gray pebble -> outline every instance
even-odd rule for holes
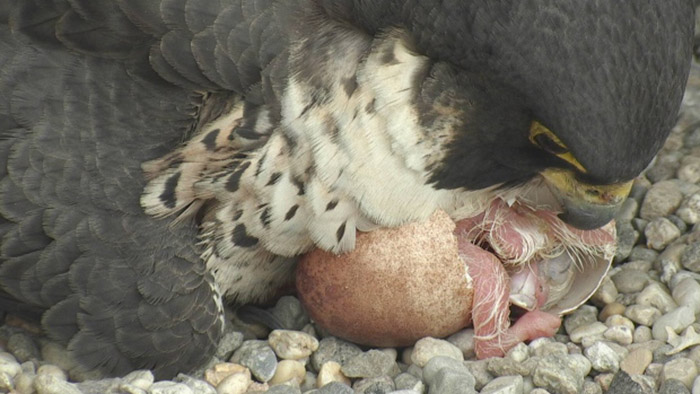
[[[663,217],[652,220],[646,227],[644,231],[647,246],[656,250],[661,250],[679,237],[680,237],[681,233],[680,229],[676,226],[668,219]]]
[[[34,340],[30,336],[23,333],[18,333],[11,336],[10,337],[7,344],[7,349],[16,357],[19,362],[23,362],[27,361],[40,359],[40,352]]]
[[[496,376],[521,375],[524,376],[530,375],[537,363],[535,359],[529,359],[524,362],[520,362],[507,358],[490,358],[488,365],[488,371],[492,374]]]
[[[631,198],[627,198],[623,203],[615,217],[616,222],[629,222],[636,217],[639,209],[639,203],[635,199]]]
[[[640,217],[644,219],[651,220],[671,214],[680,206],[683,196],[676,182],[670,181],[663,181],[653,184],[646,194],[640,208]]]
[[[640,325],[635,328],[634,333],[634,342],[637,343],[641,343],[649,341],[653,338],[651,330],[651,328],[647,326]]]
[[[183,374],[179,374],[173,381],[184,384],[188,386],[196,394],[217,394],[216,389],[208,383],[202,380],[194,378],[188,375]]]
[[[409,373],[401,373],[394,378],[395,388],[397,390],[412,390],[417,391],[421,393],[425,391],[425,386],[422,381],[418,378]]]
[[[661,313],[667,313],[678,307],[678,306],[666,287],[657,282],[652,282],[643,289],[636,297],[636,303],[642,305],[651,306],[659,309]]]
[[[150,394],[198,394],[193,391],[190,387],[182,383],[173,382],[169,381],[160,381],[153,384],[150,388],[148,392]]]
[[[417,341],[413,348],[411,355],[411,360],[413,364],[423,367],[427,364],[429,360],[436,356],[447,356],[459,361],[463,361],[464,357],[460,349],[447,341],[430,337],[426,337]]]
[[[429,385],[433,383],[439,371],[445,369],[449,369],[458,373],[471,374],[463,362],[444,356],[437,356],[430,359],[423,369],[422,379]]]
[[[653,307],[634,304],[636,305],[631,305],[625,309],[624,315],[636,323],[648,326],[652,326],[657,319],[661,316],[661,312],[657,309]]]
[[[665,327],[670,327],[677,333],[679,333],[695,321],[695,314],[693,309],[688,306],[682,306],[658,318],[654,323],[652,329],[652,334],[655,339],[666,341],[665,340],[669,337]]]
[[[690,307],[696,315],[700,313],[700,283],[696,280],[690,277],[685,277],[674,286],[672,290],[672,296],[678,305],[682,305]]]
[[[314,394],[353,394],[354,390],[349,386],[345,384],[338,382],[332,382],[325,385],[317,390]]]
[[[473,361],[465,361],[464,363],[465,367],[469,370],[470,374],[475,378],[475,386],[476,390],[480,390],[489,382],[495,378],[488,370],[488,366],[489,360],[475,360]]]
[[[700,179],[700,159],[690,156],[688,156],[683,159],[680,167],[677,172],[677,178],[685,182],[692,183],[697,183]]]
[[[616,325],[607,329],[603,335],[603,337],[607,339],[615,342],[621,345],[630,345],[633,341],[633,332],[631,328],[627,326],[621,325]]]
[[[558,342],[554,342],[551,338],[539,338],[530,342],[529,346],[532,350],[533,356],[543,357],[554,354],[566,355],[569,354],[569,350],[566,344]]]
[[[691,394],[690,390],[680,381],[676,379],[669,379],[662,384],[657,394]]]
[[[615,374],[615,375],[606,394],[646,394],[640,384],[632,379],[629,374],[621,370]]]
[[[600,385],[592,381],[586,380],[585,379],[581,394],[603,394],[602,387],[601,389]]]
[[[624,355],[618,353],[608,344],[604,342],[598,342],[584,350],[584,354],[590,361],[593,369],[599,372],[616,372],[619,368],[620,362],[624,356]]]
[[[681,262],[682,266],[692,272],[700,273],[700,242],[694,242],[686,248],[681,256]]]
[[[285,329],[292,330],[300,330],[309,323],[309,318],[297,297],[289,296],[284,296],[279,299],[274,307],[269,310],[282,324]]]
[[[53,375],[37,375],[34,381],[34,387],[38,394],[82,394],[81,390],[73,383],[70,383]]]
[[[604,323],[597,321],[580,327],[579,327],[569,333],[570,338],[572,342],[577,343],[581,343],[585,339],[600,338],[608,328]]]
[[[110,379],[92,380],[80,382],[76,384],[77,388],[84,394],[99,394],[110,393],[115,390],[118,390],[119,386],[123,384],[123,380],[120,378],[114,378]]]
[[[231,358],[231,361],[242,365],[248,367],[255,378],[262,382],[267,382],[273,377],[277,367],[277,359],[275,353],[265,340],[247,340],[236,350]]]
[[[225,332],[218,344],[216,351],[215,356],[221,360],[228,360],[236,349],[238,349],[242,344],[244,340],[244,336],[243,333],[236,331],[230,330]]]
[[[613,281],[606,275],[603,279],[599,287],[596,291],[591,298],[592,302],[597,305],[602,306],[609,304],[616,301],[619,293]]]
[[[394,358],[386,353],[375,349],[359,354],[343,363],[340,371],[346,376],[352,378],[370,378],[384,376],[395,376],[401,373]]]
[[[640,176],[635,179],[632,186],[629,197],[634,199],[641,204],[646,194],[652,185],[650,181],[646,178],[644,176]]]
[[[588,325],[597,321],[598,310],[594,307],[589,305],[584,304],[568,315],[564,319],[564,327],[566,331],[569,335],[576,329],[579,327]]]
[[[700,222],[700,193],[696,193],[691,195],[684,200],[679,208],[676,212],[677,215],[688,224],[695,224]]]
[[[588,363],[588,367],[590,370],[590,362],[581,359],[585,360],[585,357],[578,355],[571,356],[563,355],[551,355],[540,359],[533,373],[533,383],[538,387],[543,388],[553,393],[574,394],[578,394],[583,387],[584,377],[587,373],[584,368],[586,362]]]
[[[615,254],[615,261],[624,261],[631,253],[634,246],[638,241],[640,234],[633,226],[630,222],[616,222],[617,242],[617,248]]]
[[[642,245],[637,245],[633,248],[629,258],[630,261],[635,261],[639,260],[652,262],[656,260],[659,254],[657,251],[648,248]]]
[[[334,361],[342,365],[352,358],[362,353],[362,350],[356,345],[335,337],[327,337],[320,340],[318,350],[311,356],[311,360],[313,368],[318,371],[323,364],[328,361]]]
[[[394,382],[390,377],[386,376],[380,376],[382,377],[367,378],[359,380],[354,383],[352,387],[356,394],[372,394],[387,393],[395,390],[396,388]]]
[[[695,362],[687,358],[680,357],[667,362],[663,367],[661,375],[661,378],[663,382],[667,381],[671,379],[676,379],[680,381],[688,388],[692,387],[694,381],[698,375],[697,367]]]
[[[514,376],[505,376],[499,377],[488,383],[480,392],[480,394],[524,394],[524,388],[523,377],[518,375]]]
[[[465,360],[470,359],[475,357],[474,338],[474,330],[470,328],[462,330],[448,337],[447,341],[454,345],[461,350]]]
[[[429,394],[477,394],[474,388],[475,384],[474,378],[468,373],[461,373],[449,368],[442,368],[435,376],[432,383],[429,384]]]
[[[270,387],[266,392],[265,390],[265,394],[301,394],[301,392],[300,388],[287,385],[283,384],[279,385],[277,385]]]
[[[640,234],[644,234],[646,227],[650,221],[645,219],[638,218],[634,218],[631,223],[634,229],[638,231]]]
[[[670,221],[678,228],[682,235],[684,233],[688,230],[688,226],[685,221],[684,221],[679,217],[675,215],[670,215],[666,218]]]

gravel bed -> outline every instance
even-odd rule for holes
[[[61,347],[39,336],[31,328],[9,321],[0,328],[0,392],[51,394],[156,394],[305,393],[328,394],[353,393],[506,393],[510,394],[581,393],[700,393],[700,165],[700,66],[694,65],[679,122],[653,166],[635,182],[631,195],[617,219],[619,246],[614,266],[600,289],[588,303],[566,317],[558,336],[516,346],[503,358],[474,360],[472,329],[466,329],[446,339],[424,338],[408,349],[368,349],[321,333],[310,321],[295,298],[285,297],[270,311],[290,329],[268,332],[261,328],[234,322],[221,344],[216,359],[200,371],[189,376],[182,374],[171,381],[155,381],[149,370],[136,371],[120,378],[72,382],[90,377],[71,375],[72,366]]]

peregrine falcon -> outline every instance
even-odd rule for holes
[[[678,111],[688,73],[693,41],[693,0],[452,0],[9,0],[0,5],[0,281],[5,307],[39,318],[47,336],[65,345],[82,368],[114,375],[149,367],[161,378],[198,367],[210,358],[223,332],[223,302],[260,303],[291,282],[297,256],[316,247],[339,253],[354,249],[356,232],[424,220],[439,208],[457,219],[473,216],[497,200],[533,202],[542,190],[552,196],[561,220],[581,229],[595,229],[609,222],[631,188],[631,181],[648,165],[670,131]]]

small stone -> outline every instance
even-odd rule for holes
[[[578,355],[552,355],[541,358],[532,374],[534,385],[554,393],[571,394],[579,394],[583,386],[584,378],[590,370],[590,363],[585,357]]]
[[[352,386],[356,394],[364,394],[387,393],[392,391],[396,389],[394,382],[390,377],[386,376],[380,376],[382,377],[367,378],[356,381]]]
[[[29,335],[22,333],[18,333],[11,336],[10,337],[7,344],[7,348],[16,358],[19,362],[23,362],[31,360],[38,360],[40,357],[40,352],[35,342]]]
[[[270,385],[266,383],[259,383],[253,382],[246,393],[246,394],[250,394],[255,391],[266,394],[301,394],[300,388],[293,386],[283,384],[270,387],[265,387]],[[254,388],[259,385],[260,386],[259,390]]]
[[[216,390],[213,386],[202,380],[196,379],[192,377],[181,373],[173,380],[179,383],[185,384],[187,386],[196,394],[217,394]]]
[[[475,357],[474,338],[474,330],[470,328],[462,330],[454,334],[447,338],[447,341],[454,345],[462,351],[463,356],[465,360],[470,359]]]
[[[631,319],[635,323],[644,325],[648,326],[652,326],[657,319],[661,316],[661,312],[657,308],[637,304],[628,306],[625,311],[625,316]]]
[[[314,352],[311,358],[313,368],[317,371],[319,371],[322,365],[329,361],[334,361],[342,365],[348,360],[357,355],[362,353],[362,350],[356,345],[338,338],[332,337],[327,337],[320,340],[318,350]]]
[[[593,338],[602,336],[603,334],[608,328],[604,323],[597,321],[592,323],[584,326],[579,327],[571,332],[569,334],[571,341],[575,343],[581,343],[584,338]]]
[[[681,204],[683,197],[682,193],[676,183],[672,181],[661,181],[651,186],[645,196],[640,209],[640,217],[644,219],[651,220],[672,214]]]
[[[584,350],[584,354],[590,361],[592,365],[592,368],[599,372],[616,372],[619,368],[619,364],[623,356],[617,352],[608,344],[604,342],[598,342]]]
[[[637,343],[641,343],[646,342],[652,340],[652,335],[651,328],[646,326],[639,326],[635,328],[634,335],[634,342]]]
[[[0,373],[5,373],[12,377],[13,377],[21,371],[21,366],[13,355],[9,353],[5,352],[0,352]]]
[[[616,222],[617,248],[615,252],[615,262],[623,261],[629,257],[634,246],[637,242],[639,238],[639,233],[630,222]]]
[[[325,386],[332,382],[339,382],[349,386],[350,384],[350,379],[342,373],[340,364],[334,361],[328,361],[322,365],[319,371],[317,378],[317,387],[320,388]]]
[[[519,343],[507,352],[506,357],[516,362],[524,362],[529,356],[529,350],[528,346],[524,343]]]
[[[41,356],[43,360],[57,366],[65,371],[70,371],[76,367],[76,363],[64,347],[54,342],[46,342],[41,347]]]
[[[692,272],[700,273],[700,241],[689,244],[682,254],[680,261],[683,267],[687,269]]]
[[[469,374],[469,371],[463,362],[454,359],[450,357],[442,356],[437,356],[430,359],[423,369],[422,379],[430,385],[433,383],[439,371],[446,369],[451,369],[458,373]]]
[[[208,382],[211,385],[215,387],[228,376],[239,373],[244,373],[250,377],[251,373],[249,369],[243,365],[232,363],[219,363],[208,369],[204,373],[204,380]]]
[[[643,289],[636,297],[636,303],[641,305],[652,306],[658,309],[663,313],[667,313],[678,307],[678,306],[667,289],[658,282],[652,282]]]
[[[550,338],[539,338],[530,342],[529,346],[533,351],[533,355],[540,357],[544,357],[549,355],[556,354],[565,355],[569,354],[569,350],[566,344],[552,341]]]
[[[354,390],[349,386],[349,380],[347,384],[336,381],[333,381],[319,388],[314,394],[353,394]]]
[[[141,389],[146,390],[154,383],[154,378],[153,373],[149,370],[136,370],[138,371],[133,371],[122,378],[123,382],[134,386]]]
[[[694,381],[698,375],[697,367],[695,362],[687,358],[679,358],[667,362],[663,367],[661,375],[661,378],[664,382],[671,379],[676,379],[682,382],[686,388],[691,388]]]
[[[352,378],[369,378],[383,376],[397,376],[400,372],[397,363],[391,356],[379,350],[373,349],[357,355],[349,360],[342,366],[341,370],[345,376]]]
[[[267,382],[273,377],[277,367],[277,359],[275,353],[265,340],[247,340],[236,350],[231,358],[232,362],[240,364],[249,368],[251,372],[256,379],[262,382]]]
[[[418,378],[408,373],[401,373],[394,378],[395,388],[397,390],[413,390],[422,393],[425,391],[425,386],[422,381]]]
[[[596,382],[586,380],[584,383],[583,388],[581,394],[603,394],[602,388],[601,388],[599,384],[595,383]]]
[[[481,390],[489,382],[495,378],[488,370],[488,366],[489,360],[476,360],[474,361],[465,361],[464,363],[465,367],[469,370],[470,374],[475,378],[475,390]]]
[[[628,318],[620,314],[616,314],[609,317],[605,320],[605,324],[607,327],[620,326],[628,327],[631,331],[635,329],[635,324]]]
[[[281,360],[278,364],[275,374],[269,382],[271,385],[280,384],[288,381],[293,380],[300,384],[304,381],[306,374],[304,364],[296,360]]]
[[[495,376],[501,376],[516,375],[527,376],[531,374],[536,365],[535,360],[529,360],[526,362],[518,362],[508,358],[496,358],[488,359],[488,371]]]
[[[661,394],[691,394],[688,388],[681,382],[675,379],[671,379],[662,383],[662,384],[658,393]]]
[[[300,386],[300,388],[304,393],[317,387],[317,375],[310,371],[306,371],[304,380],[303,381]]]
[[[274,330],[269,334],[268,341],[269,345],[281,359],[286,359],[297,360],[308,357],[319,348],[319,343],[317,339],[310,335],[300,331],[282,330]]]
[[[26,372],[21,372],[14,376],[14,387],[18,393],[34,393],[34,380],[36,376],[34,373]]]
[[[496,378],[485,386],[480,392],[480,394],[524,394],[524,385],[522,376],[514,375],[516,376],[504,376]]]
[[[461,373],[449,368],[442,368],[435,376],[432,384],[429,384],[429,394],[477,394],[474,388],[475,384],[474,378],[469,373]]]
[[[659,254],[657,251],[648,248],[642,245],[636,245],[633,249],[629,257],[629,261],[647,261],[652,262],[656,260]]]
[[[639,375],[643,374],[646,369],[652,361],[653,357],[652,351],[648,349],[644,348],[639,348],[632,351],[620,362],[620,368],[630,375]]]
[[[5,373],[0,373],[0,391],[3,392],[7,393],[14,389],[15,387],[14,380],[9,374]]]
[[[657,319],[652,328],[652,334],[655,339],[662,340],[668,340],[668,334],[665,327],[670,327],[675,333],[679,333],[692,324],[695,320],[695,313],[689,306],[682,306],[662,316]]]
[[[601,284],[591,298],[591,301],[595,304],[601,306],[607,305],[615,302],[619,293],[614,283],[609,276],[605,276],[602,281]]]
[[[309,318],[297,297],[289,296],[284,296],[279,299],[274,307],[269,310],[270,313],[277,318],[284,328],[291,330],[300,330],[309,323]]]
[[[606,394],[645,394],[640,384],[632,379],[629,374],[623,371],[619,371],[615,374],[602,374],[595,378],[603,390],[606,390]]]
[[[624,312],[626,307],[622,304],[618,302],[612,302],[604,306],[599,315],[599,321],[606,321],[609,316],[616,315],[622,315]]]
[[[222,360],[226,360],[230,358],[234,351],[239,348],[242,344],[244,340],[244,336],[242,332],[234,331],[230,330],[230,331],[225,332],[218,344],[215,356],[216,357]]]
[[[34,387],[37,393],[38,394],[82,394],[75,384],[63,380],[53,375],[37,375],[34,381]]]
[[[615,342],[622,345],[630,345],[633,341],[633,331],[629,327],[621,325],[616,325],[609,328],[603,333],[603,337],[607,339]]]
[[[700,222],[700,193],[694,193],[685,199],[681,204],[676,213],[682,220],[689,224],[695,224]]]
[[[597,321],[598,310],[594,307],[589,305],[584,304],[578,308],[573,312],[564,318],[564,327],[566,331],[569,335],[576,329],[580,327],[589,325]]]
[[[646,226],[645,231],[646,242],[647,246],[656,250],[661,250],[679,237],[680,237],[681,233],[680,229],[669,220],[666,218],[657,218],[653,220]]]
[[[226,377],[216,386],[217,394],[241,394],[245,393],[248,389],[252,382],[250,375],[245,373],[235,373]]]
[[[463,361],[464,358],[461,350],[447,341],[430,337],[419,339],[416,343],[411,354],[411,361],[420,367],[424,367],[430,359],[436,356],[445,356],[450,357],[459,361]]]
[[[674,286],[672,290],[672,296],[678,305],[687,306],[693,310],[695,314],[700,314],[700,283],[692,277],[685,277]]]
[[[692,388],[692,394],[700,394],[700,376],[698,376],[694,381]]]

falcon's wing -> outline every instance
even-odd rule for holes
[[[270,71],[282,42],[272,20],[272,1],[165,0],[161,1],[119,0],[16,0],[0,5],[0,246],[0,286],[17,300],[46,310],[41,323],[51,337],[64,343],[85,369],[118,374],[137,368],[154,368],[161,377],[199,365],[210,356],[222,332],[221,305],[212,280],[198,256],[196,228],[153,219],[143,213],[138,201],[144,185],[141,163],[162,156],[177,147],[197,123],[200,94],[210,91],[236,91],[255,102],[272,93]]]

